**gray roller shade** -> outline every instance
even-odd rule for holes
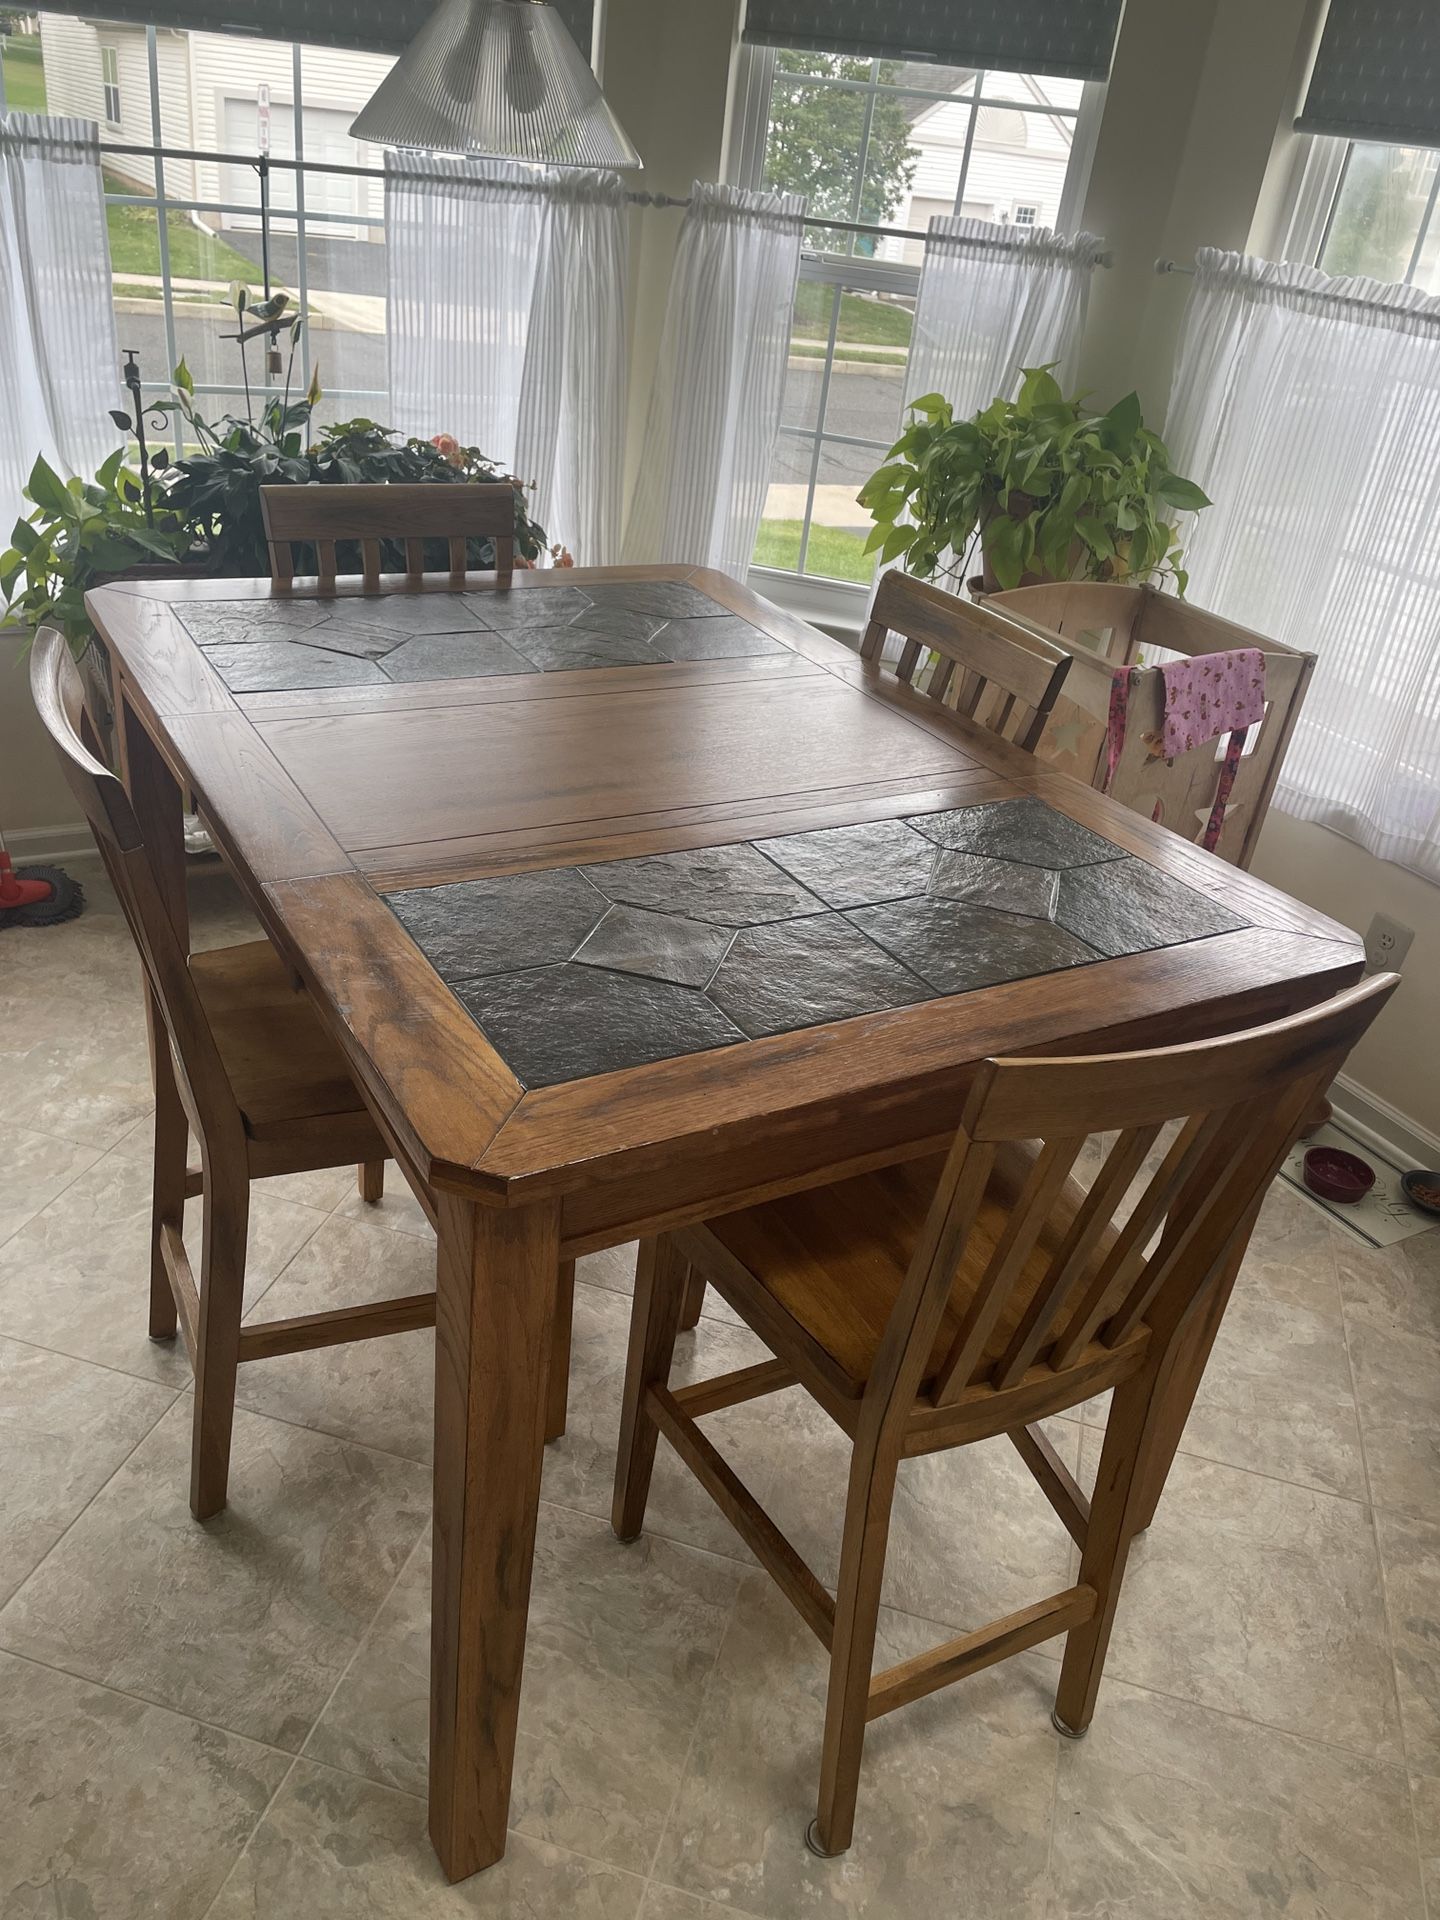
[[[749,0],[744,37],[749,43],[870,57],[891,58],[1098,81],[1108,78],[1123,0],[788,0],[786,0]]]
[[[1396,145],[1440,147],[1440,4],[1435,0],[1331,0],[1313,73],[1297,128],[1305,132]]]
[[[101,0],[101,4],[79,4],[77,0],[56,0],[42,10],[158,27],[225,33],[366,50],[399,55],[434,10],[434,0],[188,0]],[[591,51],[593,0],[554,0],[557,10],[588,59]]]

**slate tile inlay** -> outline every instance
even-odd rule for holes
[[[509,641],[541,671],[568,671],[631,664],[651,665],[663,663],[665,656],[640,638],[590,631],[574,626],[523,625],[508,630]]]
[[[459,594],[444,592],[425,593],[396,592],[379,595],[346,597],[334,603],[333,619],[350,625],[373,626],[400,637],[474,631],[488,624],[472,603]]]
[[[941,850],[936,858],[929,888],[933,893],[1040,919],[1053,918],[1061,875],[1050,869],[956,851]]]
[[[572,964],[497,975],[461,985],[456,992],[519,1079],[528,1087],[544,1087],[732,1044],[745,1037],[720,1009],[698,991],[638,976]]]
[[[232,692],[240,693],[318,688],[348,685],[385,685],[386,677],[376,662],[289,641],[268,639],[208,647],[204,652]]]
[[[585,870],[590,881],[618,903],[680,914],[709,923],[733,928],[814,913],[817,909],[816,897],[747,843],[596,864]]]
[[[1111,956],[1148,950],[1243,928],[1248,923],[1227,908],[1137,858],[1128,857],[1103,869],[1083,868],[1059,875],[1059,899],[1053,915],[1057,923],[1078,935],[1102,953]]]
[[[941,847],[1000,857],[1023,863],[1058,869],[1123,858],[1123,850],[1033,796],[950,811],[912,816],[909,823]]]
[[[792,651],[744,619],[717,608],[714,617],[692,617],[670,620],[655,635],[653,644],[669,658],[676,661],[732,658],[786,653]]]
[[[198,644],[237,643],[253,638],[283,638],[286,634],[320,625],[331,617],[327,604],[313,601],[246,600],[242,601],[189,603],[175,609],[181,622]]]
[[[389,679],[403,682],[534,673],[539,669],[500,635],[477,628],[471,632],[420,634],[395,648],[383,661],[383,670]]]
[[[703,988],[710,980],[732,941],[731,930],[694,921],[676,914],[655,912],[621,905],[610,908],[594,932],[574,956],[578,963],[640,975],[679,985]]]
[[[815,916],[742,929],[711,983],[709,996],[750,1037],[781,1033],[930,999],[933,990],[835,912]]]
[[[1095,962],[1102,956],[1072,934],[1044,920],[1030,919],[933,895],[880,906],[851,910],[850,921],[944,995]]]
[[[768,839],[754,845],[833,908],[874,904],[925,892],[938,856],[934,844],[901,821],[891,819]]]
[[[545,966],[568,960],[596,926],[606,909],[606,902],[577,870],[560,868],[402,891],[388,895],[390,905],[442,978],[452,982],[518,968]]]
[[[622,607],[668,620],[728,615],[730,611],[700,590],[681,582],[659,581],[602,582],[584,590],[596,605]]]
[[[552,588],[548,586],[542,589],[499,589],[484,593],[468,593],[460,596],[465,606],[482,624],[503,632],[522,626],[566,624],[593,604],[590,595],[574,587]]]
[[[387,897],[400,919],[521,1081],[536,1088],[889,1009],[1212,935],[1244,924],[1236,915],[1036,801],[1016,800],[905,820],[882,820],[779,837],[402,891]],[[518,646],[530,637],[514,628],[506,639]],[[987,848],[949,845],[952,837]]]

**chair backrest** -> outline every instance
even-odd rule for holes
[[[357,546],[366,591],[379,589],[385,545],[403,546],[406,580],[417,585],[425,573],[426,542],[446,542],[450,583],[461,585],[469,568],[469,541],[490,540],[494,548],[494,570],[504,577],[514,572],[516,489],[511,483],[311,484],[266,486],[259,492],[274,585],[284,588],[294,584],[297,547],[314,549],[318,582],[322,590],[336,587],[340,547]]]
[[[893,569],[881,578],[861,647],[862,659],[879,662],[888,634],[897,633],[905,640],[894,670],[898,679],[1028,751],[1034,750],[1071,665],[1071,654],[1038,634],[1031,634],[978,606]]]
[[[66,780],[83,811],[138,950],[155,1006],[173,1045],[182,1100],[197,1135],[206,1145],[243,1127],[233,1093],[180,944],[165,907],[161,885],[142,838],[140,827],[123,785],[98,758],[95,735],[85,707],[82,682],[64,636],[43,626],[35,635],[30,658],[30,682],[36,709],[57,753]]]
[[[1025,1390],[1048,1411],[1090,1396],[1097,1372],[1133,1356],[1141,1343],[1168,1344],[1253,1218],[1311,1108],[1399,982],[1394,974],[1371,977],[1316,1009],[1223,1038],[1145,1052],[1064,1059],[990,1060],[979,1073],[881,1350],[890,1367],[888,1386],[913,1399],[939,1333],[961,1256],[974,1229],[1001,1143],[1039,1142],[1037,1152],[929,1392],[937,1407]],[[1081,1204],[1064,1195],[1067,1181],[1091,1135],[1115,1135]],[[1131,1192],[1157,1149],[1159,1162],[1136,1199]],[[1171,1122],[1181,1123],[1167,1145],[1162,1137]]]

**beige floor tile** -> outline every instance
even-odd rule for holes
[[[360,1196],[354,1171],[343,1177],[344,1187],[334,1209],[338,1217],[363,1225],[380,1226],[405,1232],[426,1240],[433,1252],[434,1238],[430,1222],[398,1167],[392,1161],[385,1166],[383,1194],[379,1202],[366,1202]]]
[[[429,1329],[246,1363],[240,1371],[237,1396],[243,1406],[419,1461],[432,1459],[434,1336]],[[249,1316],[258,1322],[432,1291],[436,1282],[433,1246],[416,1237],[333,1217],[325,1219]]]
[[[612,1501],[621,1394],[630,1314],[630,1300],[610,1290],[577,1284],[573,1330],[567,1434],[546,1448],[543,1493],[552,1502],[608,1520]],[[748,1552],[707,1495],[662,1440],[659,1447],[645,1530],[741,1560]],[[764,1499],[778,1449],[784,1446],[785,1431],[771,1404],[761,1401],[730,1409],[706,1423],[708,1432],[752,1491]],[[694,1332],[679,1336],[673,1378],[678,1382],[713,1376],[766,1358],[766,1350],[748,1331],[705,1318]]]
[[[180,1343],[157,1344],[148,1339],[150,1169],[144,1157],[118,1151],[107,1154],[0,1247],[0,1332],[144,1377],[183,1386],[190,1378],[189,1364]],[[252,1197],[246,1297],[253,1304],[324,1219],[323,1214],[268,1195],[260,1189]],[[186,1208],[186,1237],[199,1266],[199,1203],[193,1200]]]
[[[418,1466],[242,1412],[237,1415],[229,1508],[202,1527],[187,1510],[191,1404],[187,1396],[165,1415],[0,1615],[0,1645],[274,1745],[298,1750],[428,1520],[430,1477]]]
[[[1335,1233],[1326,1214],[1283,1181],[1275,1181],[1267,1196],[1248,1247],[1240,1283],[1252,1295],[1260,1293],[1276,1304],[1294,1304],[1309,1312],[1339,1318],[1340,1302],[1335,1259]]]
[[[0,1243],[4,1242],[99,1158],[103,1149],[0,1122]]]
[[[1372,1497],[1376,1505],[1440,1521],[1440,1344],[1402,1321],[1386,1320],[1347,1309],[1347,1332],[1358,1410]]]
[[[1381,1511],[1376,1516],[1407,1756],[1415,1772],[1440,1776],[1440,1526]]]
[[[1420,1862],[1431,1918],[1440,1910],[1440,1776],[1412,1773],[1410,1784],[1412,1807],[1420,1855]]]
[[[173,1713],[0,1653],[0,1910],[7,1920],[199,1920],[291,1764],[287,1756]]]
[[[125,990],[88,989],[75,995],[50,1031],[33,1017],[25,1000],[11,1017],[24,1045],[12,1039],[0,1057],[0,1108],[10,1123],[101,1148],[112,1146],[150,1107],[152,1094],[138,983]]]
[[[176,1392],[43,1350],[0,1338],[0,1605],[19,1587],[86,1504],[170,1406]]]
[[[1435,1342],[1440,1342],[1440,1226],[1386,1248],[1374,1250],[1361,1246],[1337,1229],[1334,1234],[1341,1291],[1348,1315],[1377,1325],[1402,1327]]]
[[[750,1920],[741,1910],[729,1902],[723,1904],[707,1900],[652,1881],[648,1888],[640,1911],[640,1920],[725,1920]]]
[[[630,1242],[620,1246],[582,1257],[577,1269],[577,1278],[591,1285],[601,1286],[630,1297],[633,1293],[638,1242]],[[713,1287],[707,1287],[702,1312],[703,1317],[716,1319],[732,1326],[743,1326],[744,1322]]]
[[[510,1823],[515,1830],[636,1872],[646,1872],[663,1829],[709,1677],[743,1570],[731,1562],[651,1537],[624,1548],[601,1521],[545,1505],[540,1512]],[[417,1794],[426,1791],[431,1560],[428,1540],[421,1544],[307,1744],[306,1756]]]
[[[1357,1503],[1182,1454],[1176,1457],[1154,1524],[1132,1547],[1107,1667],[1108,1675],[1380,1758],[1399,1760],[1402,1753],[1371,1512]],[[1086,1429],[1082,1458],[1088,1485],[1098,1462],[1101,1435]]]
[[[1115,1682],[1106,1682],[1087,1738],[1061,1742],[1049,1920],[1215,1920],[1256,1920],[1280,1914],[1328,1920],[1424,1920],[1404,1771]]]
[[[1001,1920],[1042,1915],[1058,1742],[1050,1724],[1055,1668],[1031,1659],[1012,1660],[872,1724],[867,1737],[854,1845],[844,1858],[822,1861],[807,1850],[803,1834],[816,1809],[826,1667],[820,1646],[763,1574],[755,1573],[742,1590],[710,1685],[686,1774],[653,1870],[655,1880],[771,1920],[858,1913],[892,1916],[944,1913],[948,1920]],[[906,1658],[943,1638],[934,1624],[887,1612],[882,1618],[881,1661]]]
[[[427,1837],[425,1802],[379,1785],[301,1761],[285,1784],[210,1911],[210,1920],[379,1920],[474,1920],[635,1920],[644,1891],[644,1880],[512,1833],[502,1863],[448,1887]]]
[[[1343,1321],[1337,1314],[1312,1310],[1257,1283],[1248,1262],[1229,1304],[1183,1434],[1185,1451],[1364,1501],[1366,1480]]]
[[[940,1622],[955,1632],[969,1631],[1067,1586],[1071,1539],[1007,1438],[902,1462],[894,1503],[883,1593],[885,1604],[905,1613]],[[786,1433],[794,1436],[778,1459],[766,1505],[777,1522],[828,1588],[836,1584],[851,1448],[849,1440],[802,1390],[796,1388],[766,1404],[788,1412]],[[1081,1428],[1055,1420],[1044,1429],[1072,1473],[1077,1467]]]

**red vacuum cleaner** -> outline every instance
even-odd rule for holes
[[[60,923],[77,917],[83,909],[84,897],[82,887],[60,869],[36,865],[15,869],[0,835],[0,930],[14,926],[34,927]]]

